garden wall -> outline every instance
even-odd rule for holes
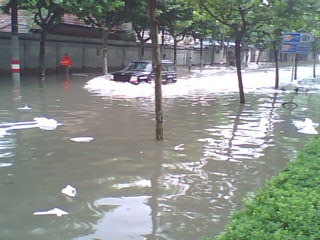
[[[47,41],[46,45],[45,64],[47,71],[60,69],[60,61],[66,52],[73,58],[74,62],[73,69],[78,69],[84,71],[102,68],[102,40],[82,37],[73,37],[57,35],[49,35]],[[120,68],[128,64],[131,60],[138,59],[140,50],[139,43],[121,40],[110,40],[108,47],[108,65],[111,70]],[[21,66],[22,71],[35,71],[38,69],[39,61],[40,34],[29,33],[19,35],[20,55]],[[11,72],[11,37],[10,33],[0,32],[0,71]],[[188,59],[191,55],[194,64],[200,64],[200,49],[194,49],[178,48],[177,53],[177,65],[187,65]],[[213,47],[209,47],[203,50],[203,64],[210,64],[219,63],[223,58],[222,51],[213,51]],[[174,55],[172,46],[163,46],[162,53],[166,54],[166,58],[173,60]],[[144,59],[151,59],[151,46],[147,43],[145,50]]]

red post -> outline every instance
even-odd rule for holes
[[[20,60],[14,60],[13,58],[12,63],[12,68],[11,66],[12,69],[12,73],[20,73],[21,69],[20,68]]]

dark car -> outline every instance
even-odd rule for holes
[[[111,73],[110,80],[126,82],[129,82],[133,84],[139,84],[143,82],[151,83],[155,77],[153,65],[151,60],[137,60],[129,63],[126,68],[120,71]],[[161,71],[162,83],[165,84],[169,83],[173,83],[177,81],[177,77],[176,68],[172,61],[166,60],[162,60],[161,63],[162,68]]]

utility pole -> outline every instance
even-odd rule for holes
[[[20,64],[19,49],[19,45],[18,24],[18,0],[11,0],[11,51],[11,61],[12,77],[16,85],[20,84]]]

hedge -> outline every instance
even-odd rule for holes
[[[295,161],[289,163],[286,169],[281,172],[278,176],[273,178],[263,187],[258,191],[255,197],[247,201],[243,210],[237,211],[232,217],[232,219],[225,232],[215,238],[217,240],[300,240],[307,240],[320,239],[320,140],[319,136],[310,141],[298,155]]]

